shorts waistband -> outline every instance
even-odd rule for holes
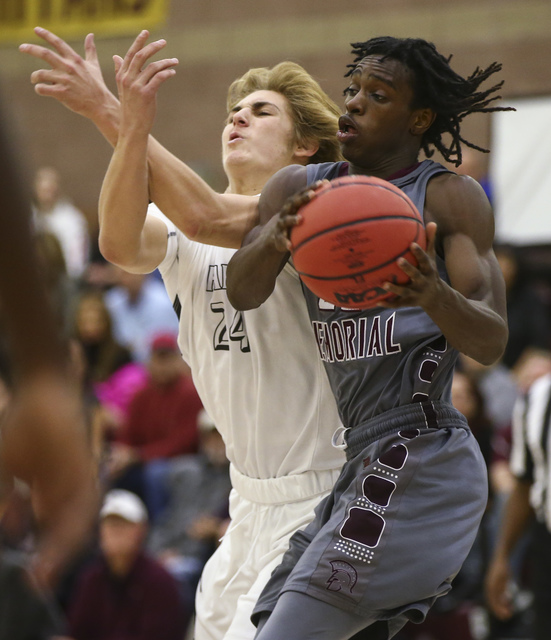
[[[427,401],[400,406],[385,412],[346,432],[346,453],[348,461],[354,457],[366,447],[377,440],[391,433],[402,430],[425,429],[458,428],[469,428],[466,418],[450,404],[442,401]]]
[[[302,473],[272,478],[262,479],[252,478],[243,474],[236,469],[234,465],[230,463],[230,476],[233,487],[240,496],[252,502],[267,504],[280,504],[302,501],[329,492],[340,475],[341,468],[326,470],[314,471],[310,470]]]

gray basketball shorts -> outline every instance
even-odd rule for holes
[[[296,533],[291,539],[289,550],[259,600],[253,617],[272,610],[277,600],[277,593],[300,592],[365,618],[367,626],[377,620],[392,620],[395,628],[401,627],[399,619],[421,622],[436,598],[448,592],[474,541],[487,501],[487,471],[478,445],[463,416],[447,403],[431,402],[405,406],[390,411],[349,432],[346,463],[333,491],[318,507],[314,521],[304,530]]]

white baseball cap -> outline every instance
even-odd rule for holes
[[[148,517],[147,510],[141,499],[135,493],[120,489],[115,489],[108,492],[105,497],[103,505],[100,512],[100,519],[110,515],[115,515],[133,523],[138,523],[147,521]]]

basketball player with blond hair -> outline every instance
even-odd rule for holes
[[[245,229],[254,225],[256,197],[244,216],[223,219],[224,212],[203,218],[191,199],[180,199],[192,182],[198,190],[204,185],[171,155],[163,152],[149,134],[154,115],[147,84],[170,77],[171,64],[143,65],[161,46],[155,42],[145,46],[146,35],[141,34],[124,60],[116,58],[117,76],[121,105],[105,90],[90,35],[86,40],[87,60],[83,61],[68,45],[48,32],[40,32],[55,51],[31,44],[23,49],[51,63],[55,71],[41,70],[32,74],[39,94],[55,96],[68,106],[90,117],[116,147],[102,191],[100,206],[100,246],[107,259],[130,271],[151,271],[158,266],[180,319],[179,345],[205,407],[225,440],[233,487],[230,502],[231,525],[222,542],[205,567],[197,595],[195,639],[253,638],[255,631],[250,619],[254,604],[274,568],[279,564],[292,533],[310,523],[315,506],[334,484],[345,458],[330,440],[340,423],[322,364],[318,362],[297,274],[290,267],[281,277],[271,302],[259,311],[237,313],[228,302],[226,292],[226,267],[235,250],[195,242],[200,240],[238,247]],[[271,68],[252,69],[230,86],[228,93],[228,118],[222,134],[223,161],[229,184],[225,197],[256,196],[274,173],[285,165],[335,160],[340,157],[336,135],[339,110],[303,68],[289,61]],[[195,240],[191,240],[153,206],[148,208],[149,188],[153,201],[160,191],[160,207]],[[279,321],[288,314],[296,317],[292,330],[282,333]],[[284,353],[291,373],[282,381],[277,364]],[[152,178],[148,182],[146,153]],[[157,153],[167,162],[158,162]]]

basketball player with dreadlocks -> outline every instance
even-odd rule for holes
[[[494,228],[492,209],[481,187],[472,178],[456,175],[431,159],[419,160],[421,150],[429,157],[436,148],[446,160],[461,164],[461,144],[479,148],[462,138],[459,125],[468,114],[502,109],[494,105],[501,83],[483,91],[478,87],[502,67],[495,63],[464,78],[452,70],[447,59],[425,40],[382,37],[353,45],[354,60],[347,75],[351,79],[345,91],[346,113],[340,118],[338,135],[346,161],[282,169],[267,183],[258,205],[262,226],[253,230],[228,265],[228,295],[235,308],[257,308],[270,296],[279,273],[289,258],[288,231],[300,221],[296,210],[313,196],[307,185],[344,175],[362,174],[387,179],[403,190],[423,213],[427,231],[427,250],[412,244],[418,267],[400,259],[398,263],[411,280],[407,285],[384,284],[395,298],[374,309],[352,311],[333,307],[303,287],[310,317],[344,427],[347,461],[331,495],[318,506],[315,519],[305,530],[295,533],[281,565],[274,571],[253,612],[259,640],[293,639],[344,640],[359,634],[371,640],[388,640],[408,621],[421,622],[435,599],[447,593],[474,540],[487,500],[486,470],[480,451],[464,417],[451,405],[450,388],[459,351],[488,366],[501,356],[508,338],[503,280],[492,247]]]

